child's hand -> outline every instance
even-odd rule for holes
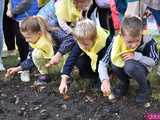
[[[60,82],[59,90],[60,94],[61,94],[65,95],[67,92],[68,91],[67,80],[69,77],[65,75],[62,75],[61,84]]]
[[[101,86],[101,91],[102,91],[104,96],[109,96],[110,92],[111,94],[110,84],[109,80],[103,80]]]
[[[122,56],[125,61],[129,60],[134,58],[134,52],[125,52],[127,53],[123,53]]]
[[[14,76],[17,72],[21,70],[21,67],[13,67],[8,69],[7,70],[6,77]]]
[[[55,65],[59,63],[62,56],[61,53],[57,52],[55,56],[44,66],[49,67],[52,65]]]

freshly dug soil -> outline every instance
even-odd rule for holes
[[[33,80],[29,83],[24,83],[20,81],[18,77],[16,77],[9,81],[4,81],[4,77],[1,77],[0,88],[0,120],[143,120],[144,115],[149,112],[160,112],[160,101],[156,100],[152,98],[150,107],[146,108],[143,106],[136,105],[134,101],[135,93],[135,88],[130,88],[130,92],[131,91],[127,97],[119,99],[115,101],[110,101],[105,97],[104,97],[98,92],[94,90],[87,90],[87,92],[83,92],[79,90],[76,86],[74,82],[71,84],[70,89],[68,95],[71,97],[66,100],[59,94],[58,89],[59,81],[53,81],[47,85],[45,89],[44,89],[39,93],[34,90],[31,86],[33,84]]]

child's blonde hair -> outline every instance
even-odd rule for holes
[[[94,22],[88,19],[83,19],[80,21],[78,21],[74,29],[74,33],[73,33],[77,40],[79,41],[89,38],[94,40],[95,39],[97,34],[96,25]]]
[[[132,37],[136,37],[142,34],[143,32],[143,22],[140,17],[136,16],[128,16],[126,17],[125,17],[122,23],[121,31],[122,35],[125,35],[125,32],[128,32]]]
[[[32,16],[25,19],[25,20],[21,22],[20,27],[20,31],[23,32],[29,32],[34,34],[35,33],[41,32],[43,36],[44,35],[49,41],[50,39],[50,42],[52,42],[52,38],[50,33],[48,32],[52,30],[54,30],[50,28],[47,23],[42,17],[38,16]]]

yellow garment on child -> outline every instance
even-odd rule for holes
[[[42,54],[40,53],[41,51],[37,49],[34,49],[32,53],[32,59],[34,64],[40,73],[41,74],[47,74],[54,73],[55,66],[47,67],[45,67],[46,63],[47,63],[51,60],[50,59],[38,58],[40,57],[36,55],[38,54]]]
[[[38,3],[40,8],[46,4],[49,0],[38,0]]]
[[[99,26],[97,26],[97,34],[94,45],[91,47],[89,51],[82,48],[81,47],[79,43],[79,45],[82,50],[90,57],[91,61],[91,66],[93,71],[95,72],[97,64],[98,57],[97,53],[98,54],[99,51],[100,53],[100,49],[101,50],[105,47],[107,38],[109,36],[109,32],[104,30],[104,29]]]
[[[67,22],[75,22],[79,20],[81,16],[81,14],[80,10],[78,10],[74,4],[74,0],[61,0],[57,2],[59,3],[55,5],[56,12],[56,16],[61,19]]]
[[[42,36],[37,42],[36,44],[30,44],[32,48],[34,48],[33,52],[32,53],[32,58],[34,63],[36,67],[40,73],[41,74],[46,74],[53,73],[54,68],[52,67],[48,67],[50,68],[45,67],[45,64],[49,62],[50,58],[52,58],[52,57],[54,54],[52,43],[50,40],[49,40],[44,36]]]
[[[34,44],[30,44],[32,48],[36,49],[42,52],[38,52],[37,56],[39,57],[37,58],[41,58],[48,59],[52,58],[53,54],[54,56],[53,46],[52,42],[49,40],[44,36],[40,37],[40,39]]]
[[[124,61],[122,57],[122,54],[128,52],[134,51],[134,49],[132,49],[128,48],[125,42],[123,37],[119,35],[114,39],[114,40],[111,53],[111,60],[112,64],[116,66],[121,68],[124,67],[125,62]]]

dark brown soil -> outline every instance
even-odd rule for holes
[[[64,101],[62,96],[59,94],[58,89],[59,82],[52,81],[46,88],[39,93],[35,92],[30,86],[32,85],[33,81],[29,83],[24,83],[20,81],[18,77],[16,77],[9,81],[5,82],[1,76],[0,89],[0,120],[143,120],[143,116],[148,112],[160,112],[160,101],[156,100],[152,98],[151,103],[151,107],[147,108],[143,106],[139,106],[134,103],[135,92],[130,93],[126,98],[122,98],[115,101],[110,101],[106,98],[102,96],[99,92],[95,92],[94,90],[89,90],[85,93],[81,93],[76,87],[73,87],[75,83],[73,82],[70,87],[69,95],[72,97],[68,101]],[[131,88],[130,92],[131,91],[135,91],[135,88]]]

